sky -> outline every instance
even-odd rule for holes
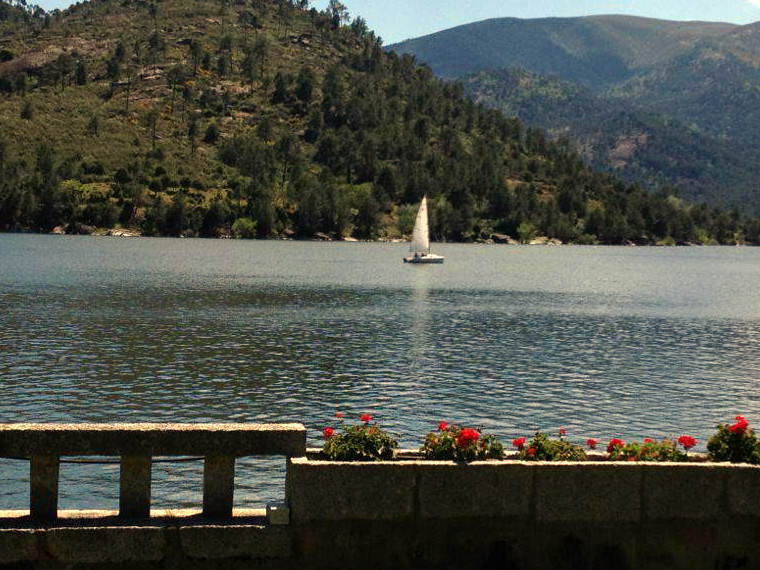
[[[471,22],[498,17],[535,18],[585,16],[595,14],[624,14],[671,20],[694,20],[728,22],[746,24],[760,20],[760,0],[532,0],[528,1],[522,0],[342,0],[352,17],[361,16],[383,41],[387,45]],[[30,0],[48,10],[65,7],[72,2],[66,0]],[[311,0],[311,5],[321,10],[326,7],[328,0]]]
[[[694,20],[727,22],[746,24],[760,20],[760,0],[523,0],[341,0],[348,9],[352,17],[361,16],[367,21],[369,28],[382,38],[385,45],[424,35],[463,24],[498,17],[536,18],[585,16],[595,14],[623,14],[671,20]],[[312,5],[323,10],[329,0],[312,0]]]

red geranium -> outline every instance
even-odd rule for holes
[[[519,437],[521,438],[517,438],[512,441],[513,446],[517,448],[518,450],[522,451],[526,442],[526,438],[524,437]]]
[[[749,425],[746,419],[742,416],[735,416],[736,423],[732,425],[727,428],[733,433],[741,433],[739,434],[745,433]]]
[[[335,430],[331,427],[325,427],[322,432],[324,437],[328,439],[333,436]]]
[[[678,443],[683,446],[685,450],[689,451],[688,450],[696,445],[696,439],[691,436],[683,435],[678,438]]]
[[[559,428],[559,435],[560,437],[564,437],[566,434],[566,430],[563,426],[562,428]]]
[[[625,445],[624,441],[618,438],[615,438],[611,439],[607,447],[607,452],[610,453],[617,447],[624,447]]]
[[[654,443],[654,440],[651,438],[644,438],[643,443],[648,444]]]
[[[441,421],[438,425],[438,430],[441,431],[446,431],[448,428],[449,424],[445,421]]]
[[[369,414],[364,414],[360,417],[360,421],[366,423],[370,422],[372,420],[372,416]]]
[[[467,448],[472,444],[477,442],[480,436],[479,432],[473,429],[469,428],[464,428],[460,431],[456,441],[457,446],[461,448]]]
[[[531,447],[527,450],[527,455],[530,457],[535,457],[535,456],[537,452],[535,448]]]
[[[588,448],[593,450],[597,448],[598,441],[597,440],[593,438],[589,438],[588,440],[587,438],[587,444]]]

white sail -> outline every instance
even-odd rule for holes
[[[417,215],[410,245],[410,251],[413,254],[403,258],[404,263],[421,264],[441,264],[444,260],[444,256],[430,252],[428,218],[426,197],[423,197]]]
[[[417,215],[410,245],[410,251],[415,252],[429,252],[429,239],[428,218],[426,197],[423,197]]]

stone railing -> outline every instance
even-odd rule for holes
[[[594,461],[574,463],[495,461],[464,463],[420,460],[404,451],[397,460],[372,463],[325,462],[315,450],[305,450],[305,429],[299,424],[271,425],[29,425],[0,425],[0,456],[31,458],[31,521],[0,519],[0,568],[36,568],[52,570],[159,568],[165,569],[247,567],[263,570],[318,570],[343,567],[388,569],[453,568],[468,570],[519,568],[526,570],[561,569],[760,569],[760,466],[697,462],[665,464]],[[59,457],[68,455],[118,455],[122,464],[120,518],[72,520],[64,515],[55,523]],[[261,454],[288,455],[284,510],[290,514],[278,524],[263,516],[231,516],[235,457]],[[150,457],[190,455],[205,457],[203,517],[150,516]]]
[[[261,455],[304,456],[306,449],[306,431],[302,424],[138,424],[0,424],[0,457],[24,457],[30,459],[30,516],[33,521],[50,523],[57,519],[59,468],[61,456],[120,456],[119,517],[127,519],[151,517],[151,463],[154,456],[200,456],[204,457],[203,484],[203,516],[221,518],[231,516],[233,504],[235,459],[239,457]]]

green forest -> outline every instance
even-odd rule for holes
[[[389,53],[361,17],[351,17],[340,1],[332,0],[323,12],[310,7],[308,0],[96,0],[48,13],[33,5],[0,1],[0,230],[89,233],[122,227],[144,235],[261,238],[402,239],[410,234],[419,200],[428,195],[432,238],[438,241],[484,241],[503,234],[525,243],[540,236],[566,243],[643,244],[760,243],[760,221],[731,211],[685,202],[672,187],[654,193],[586,167],[567,140],[551,140],[541,131],[470,100],[461,83],[441,80],[412,56]]]
[[[462,78],[466,93],[479,103],[500,110],[508,116],[518,117],[526,123],[546,129],[551,134],[560,133],[574,143],[585,163],[600,171],[609,171],[628,182],[638,182],[644,189],[653,190],[668,187],[677,187],[681,196],[690,202],[704,202],[718,206],[732,205],[749,214],[760,212],[756,182],[760,177],[760,163],[753,158],[759,153],[749,136],[731,141],[703,133],[692,124],[688,125],[667,116],[597,95],[589,89],[554,76],[540,76],[518,67],[476,73]]]

